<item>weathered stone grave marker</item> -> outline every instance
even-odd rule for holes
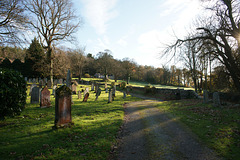
[[[89,95],[88,91],[84,96],[83,102],[87,102]]]
[[[208,91],[207,90],[203,90],[203,103],[208,103],[209,101],[208,95]]]
[[[40,97],[39,92],[39,87],[32,85],[33,87],[31,93],[31,104],[34,104],[39,103],[39,95]]]
[[[62,86],[56,90],[55,107],[55,117],[54,128],[65,127],[65,126],[69,126],[73,124],[71,114],[71,89],[65,85]]]
[[[101,88],[98,88],[97,92],[96,93],[96,97],[95,101],[97,101],[98,98],[101,94]]]
[[[52,91],[52,95],[56,96],[55,95],[57,87],[57,85],[54,85]]]
[[[76,94],[77,90],[77,86],[74,84],[73,83],[71,87],[72,89],[72,94]]]
[[[49,92],[48,87],[44,87],[41,92],[41,98],[40,107],[43,108],[50,107],[51,106],[50,97],[50,90]]]
[[[44,86],[43,80],[39,80],[39,86],[41,89],[43,85]]]
[[[91,87],[91,91],[94,91],[94,82],[92,82]]]
[[[52,85],[51,80],[48,80],[47,82],[47,86],[48,88],[52,88]]]

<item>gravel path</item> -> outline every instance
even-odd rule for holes
[[[209,149],[200,143],[194,135],[182,125],[175,120],[177,119],[171,118],[152,105],[157,102],[153,100],[142,100],[144,101],[134,102],[125,105],[125,120],[119,141],[119,145],[117,151],[116,160],[153,160],[157,159],[170,160],[183,160],[187,159],[196,160],[212,160],[219,159],[214,152]]]

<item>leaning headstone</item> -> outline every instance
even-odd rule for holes
[[[111,89],[109,90],[108,103],[111,103],[112,101],[112,93]]]
[[[208,91],[207,90],[203,90],[203,103],[208,103],[209,101],[208,95]]]
[[[96,93],[96,97],[95,101],[97,101],[98,98],[101,94],[101,89],[99,87]]]
[[[34,104],[39,103],[39,87],[35,86],[32,88],[31,95],[31,104]]]
[[[82,96],[81,91],[78,91],[78,99],[82,99]]]
[[[213,95],[213,105],[216,107],[221,106],[219,94],[218,92],[214,92]]]
[[[66,83],[67,87],[69,87],[71,90],[71,74],[70,70],[68,70]]]
[[[73,83],[71,87],[72,89],[72,94],[76,94],[77,90],[76,92],[77,89],[75,88],[78,87],[74,84]]]
[[[71,114],[71,89],[65,85],[62,86],[56,90],[55,107],[55,120],[54,124],[55,124],[53,128],[57,128],[62,127],[69,126],[73,124]]]
[[[86,93],[84,96],[83,102],[87,102],[89,95],[89,93]]]
[[[50,107],[51,104],[50,99],[50,92],[47,87],[43,87],[45,88],[41,91],[41,98],[40,107],[43,108]]]

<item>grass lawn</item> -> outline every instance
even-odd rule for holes
[[[219,155],[223,156],[227,159],[239,159],[240,155],[240,107],[238,107],[231,105],[220,107],[214,107],[209,104],[203,104],[201,100],[181,100],[179,101],[175,101],[161,102],[156,104],[159,109],[167,113],[170,113],[176,116],[179,120],[185,124],[196,134],[197,134],[201,141],[202,141],[209,146],[217,151]]]
[[[48,108],[39,108],[39,104],[30,104],[30,97],[28,95],[26,107],[19,117],[17,116],[13,118],[8,118],[4,121],[0,121],[0,159],[101,159],[105,160],[110,155],[111,147],[115,142],[119,128],[122,123],[124,114],[122,104],[132,101],[136,101],[138,99],[129,96],[125,99],[122,98],[123,96],[121,92],[116,92],[116,97],[114,102],[109,104],[107,102],[108,98],[108,94],[103,91],[97,102],[95,100],[95,94],[91,92],[87,103],[82,102],[82,100],[77,99],[77,95],[73,95],[74,104],[72,106],[72,120],[74,124],[72,128],[53,130],[52,127],[54,124],[55,112],[54,103],[54,97],[51,95],[51,101],[52,107]]]

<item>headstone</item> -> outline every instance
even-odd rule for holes
[[[44,82],[45,84],[49,81],[48,80],[47,78],[44,78]]]
[[[39,81],[39,79],[37,78],[35,80],[37,84]]]
[[[92,83],[91,86],[91,91],[94,91],[94,83]]]
[[[96,82],[95,86],[95,90],[94,93],[97,93],[98,88],[98,84]]]
[[[221,106],[219,94],[218,92],[214,92],[213,95],[213,105],[216,107]]]
[[[54,85],[52,91],[52,95],[56,96],[55,95],[57,87],[57,85]]]
[[[72,89],[72,94],[76,94],[77,90],[76,88],[78,87],[74,84],[73,83],[71,87]]]
[[[84,98],[85,96],[89,91],[88,88],[86,88],[83,94]]]
[[[89,93],[86,93],[84,96],[83,102],[87,102],[88,96],[89,98]]]
[[[36,84],[32,84],[30,87],[30,90],[29,95],[31,95],[32,91],[33,88],[36,87]]]
[[[59,84],[63,84],[63,79],[59,79]]]
[[[96,97],[95,101],[97,101],[98,98],[101,94],[101,89],[99,87],[96,93]]]
[[[69,87],[71,90],[71,74],[70,70],[68,70],[66,83],[67,87]]]
[[[108,93],[108,88],[106,88],[105,93]]]
[[[55,78],[54,83],[53,85],[57,85],[58,84],[58,80],[56,79]]]
[[[31,95],[31,104],[34,104],[39,103],[39,87],[35,86],[32,88]]]
[[[55,120],[54,124],[55,124],[54,128],[65,127],[65,126],[69,126],[73,124],[72,122],[71,111],[71,92],[70,88],[65,85],[62,86],[56,90],[55,107]]]
[[[39,80],[39,86],[41,89],[43,85],[44,86],[43,80]]]
[[[209,101],[208,95],[208,91],[207,90],[203,90],[203,103],[208,103]]]
[[[78,99],[82,99],[82,96],[81,91],[78,91]]]
[[[34,77],[32,80],[33,83],[36,83],[36,79]]]
[[[47,86],[48,88],[52,88],[52,85],[51,80],[48,80],[47,82]]]
[[[50,92],[47,87],[43,87],[45,88],[41,91],[41,98],[40,107],[43,108],[50,107],[51,104],[50,99]]]
[[[26,76],[25,79],[26,83],[28,79]]]
[[[29,77],[28,83],[32,83],[32,79],[30,78]]]
[[[112,93],[111,89],[109,90],[108,103],[111,103],[112,101]]]

